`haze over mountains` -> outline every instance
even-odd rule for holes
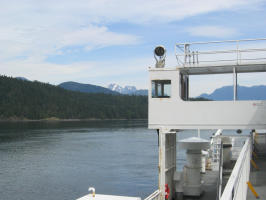
[[[108,85],[108,88],[106,88],[99,86],[88,84],[83,84],[72,82],[66,82],[59,85],[61,87],[68,90],[84,92],[89,93],[98,93],[115,94],[132,95],[136,95],[147,96],[148,94],[148,90],[139,90],[134,86],[127,86],[123,87],[119,85],[114,83]],[[266,86],[262,85],[258,86],[246,87],[248,86],[239,86],[238,84],[238,100],[266,100]],[[222,101],[229,100],[233,100],[233,86],[225,86],[215,90],[215,91],[209,94],[204,93],[197,97],[200,98],[205,98],[205,99]]]
[[[238,84],[237,91],[237,99],[240,100],[266,100],[266,87],[265,85],[253,86],[252,87],[240,86]],[[233,86],[225,86],[215,90],[213,93],[209,94],[202,94],[198,97],[201,97],[212,100],[224,101],[227,100],[233,100]]]
[[[142,89],[138,90],[135,86],[127,86],[123,87],[117,84],[113,83],[108,85],[108,88],[107,88],[100,86],[89,84],[84,84],[76,82],[70,81],[68,82],[64,82],[58,85],[60,87],[69,90],[73,91],[77,91],[85,93],[100,93],[117,95],[121,94],[126,95],[136,95],[147,96],[148,94],[148,90],[144,89]],[[253,86],[250,87],[238,85],[238,99],[241,100],[266,100],[266,87],[265,85]],[[201,97],[206,99],[223,101],[228,100],[233,100],[233,86],[223,86],[225,87],[218,88],[213,92],[209,94],[204,93],[197,97]],[[28,79],[23,77],[17,77],[17,79],[22,80],[27,80],[28,82]]]
[[[89,84],[84,84],[76,82],[70,81],[68,82],[64,82],[58,85],[60,87],[69,90],[73,91],[77,91],[87,93],[97,93],[112,94],[116,95],[120,94],[127,95],[136,95],[147,96],[148,92],[147,90],[136,90],[138,89],[134,86],[127,86],[123,87],[117,84],[110,84],[107,88],[100,86]]]
[[[123,87],[115,83],[109,84],[107,88],[105,87],[89,84],[80,83],[72,81],[66,81],[68,82],[64,82],[57,85],[58,86],[65,89],[72,91],[76,91],[86,93],[97,93],[112,94],[116,95],[120,94],[129,95],[136,95],[147,96],[148,94],[148,90],[144,89],[142,89],[138,90],[135,86],[127,86]],[[24,77],[16,77],[16,79],[28,81],[31,81]]]

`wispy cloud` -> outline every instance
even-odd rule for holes
[[[35,79],[54,83],[67,80],[91,78],[99,77],[101,80],[105,77],[137,73],[143,72],[144,75],[148,64],[153,63],[151,54],[150,59],[143,59],[142,55],[135,56],[134,59],[119,58],[108,63],[98,59],[94,62],[80,62],[78,53],[75,63],[61,64],[47,63],[47,57],[60,54],[65,55],[64,49],[78,49],[82,51],[92,51],[96,49],[115,46],[128,45],[141,45],[145,40],[141,34],[139,35],[136,27],[141,27],[148,24],[156,28],[158,24],[166,24],[179,21],[189,17],[212,12],[227,10],[233,10],[252,7],[260,7],[261,0],[202,0],[198,1],[192,0],[133,0],[129,1],[121,0],[47,0],[43,1],[29,0],[14,0],[10,1],[1,1],[0,12],[0,25],[0,70],[2,74],[17,76],[25,76],[33,80]],[[203,36],[212,36],[237,34],[237,30],[224,27],[225,26],[213,27],[209,26],[207,32],[205,27],[196,27],[197,30],[190,29],[191,34],[197,34]],[[134,24],[135,28],[132,32],[124,27],[123,28],[112,25],[123,24],[130,25]],[[170,31],[168,30],[158,30],[159,31]]]
[[[103,26],[96,26],[90,25],[90,26],[65,34],[62,39],[61,45],[64,46],[69,46],[76,45],[85,46],[86,49],[90,49],[109,46],[122,45],[136,44],[139,42],[139,38],[137,36],[126,34],[122,34],[109,31],[107,27]]]
[[[86,27],[79,28],[65,27],[61,28],[40,26],[35,27],[27,26],[22,27],[18,25],[17,27],[13,26],[5,27],[4,26],[0,27],[0,39],[1,43],[0,50],[0,59],[9,59],[13,58],[17,56],[26,56],[43,59],[49,55],[60,54],[60,49],[71,46],[76,46],[83,47],[87,50],[109,46],[137,44],[140,40],[140,38],[136,36],[128,34],[123,34],[110,31],[107,27],[103,26],[96,26],[90,25]]]
[[[53,84],[57,84],[69,80],[87,83],[98,84],[105,86],[110,83],[113,82],[133,84],[141,88],[146,88],[148,66],[154,62],[152,57],[150,58],[140,58],[106,61],[83,62],[79,62],[68,64],[59,64],[51,63],[43,61],[37,61],[33,62],[30,60],[25,60],[20,62],[12,61],[6,62],[1,64],[2,68],[1,66],[1,74],[3,74],[14,77],[21,76],[28,78],[30,80],[38,80],[44,82],[48,82]],[[131,75],[137,77],[132,77],[131,82],[127,79]],[[135,79],[139,81],[138,83],[135,83]]]
[[[153,23],[175,21],[191,16],[214,11],[223,10],[237,10],[248,6],[257,7],[261,0],[201,0],[197,1],[193,0],[180,0],[176,1],[170,0],[133,0],[129,1],[121,0],[80,0],[76,1],[68,0],[58,0],[60,1],[47,0],[40,3],[36,4],[34,0],[26,1],[29,6],[25,6],[25,1],[21,0],[17,0],[18,5],[24,4],[23,8],[28,10],[30,12],[37,12],[45,15],[48,14],[52,16],[60,12],[61,16],[58,20],[66,18],[69,19],[78,18],[80,19],[86,17],[89,22],[98,23],[124,21],[135,23]],[[13,8],[9,5],[6,9]]]
[[[6,19],[0,21],[0,59],[8,59],[19,56],[28,56],[43,59],[49,55],[58,54],[62,48],[75,45],[85,47],[85,50],[89,50],[108,46],[136,44],[140,42],[140,37],[132,34],[117,32],[110,30],[110,24],[120,22],[142,24],[153,23],[151,24],[172,22],[200,14],[221,10],[226,10],[244,7],[248,7],[251,3],[253,8],[260,4],[261,0],[203,0],[199,1],[189,0],[180,0],[176,1],[170,0],[134,0],[130,1],[118,0],[79,0],[75,1],[69,0],[61,0],[57,1],[49,0],[36,2],[35,0],[14,0],[12,1],[1,2],[0,13],[1,19]],[[220,27],[207,27],[209,31],[203,31],[204,27],[200,27],[190,32],[208,36],[208,34],[214,33],[214,35],[233,34],[233,30],[224,29]]]
[[[237,35],[238,33],[235,29],[222,26],[211,26],[206,25],[202,26],[197,26],[188,28],[187,31],[190,35],[195,36],[207,37],[222,38],[232,37]]]

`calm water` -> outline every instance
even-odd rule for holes
[[[86,194],[89,186],[94,186],[97,193],[108,194],[146,197],[157,188],[158,164],[158,144],[156,131],[148,130],[146,121],[93,121],[89,122],[20,122],[0,123],[0,200],[12,200],[16,199],[23,200],[73,200]],[[185,156],[184,151],[180,151],[178,157],[179,170],[185,162]],[[179,139],[190,136],[196,136],[196,131],[186,131],[178,135]],[[204,131],[200,136],[207,139],[213,131]]]

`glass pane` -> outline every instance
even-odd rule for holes
[[[167,98],[171,97],[171,81],[169,80],[153,80],[152,83],[152,97],[155,98]]]
[[[155,82],[153,80],[152,83],[152,97],[155,98],[156,96],[155,86]]]
[[[171,84],[165,84],[164,87],[164,96],[166,96],[170,97],[171,95]]]
[[[161,97],[162,95],[162,86],[160,82],[155,83],[157,84],[157,97]]]

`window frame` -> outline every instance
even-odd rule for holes
[[[172,91],[171,80],[169,79],[165,80],[152,80],[151,83],[151,98],[171,98],[172,94],[171,95]],[[169,86],[170,88],[170,89],[169,93],[171,94],[166,95],[165,88]],[[160,90],[159,88],[160,86]]]

